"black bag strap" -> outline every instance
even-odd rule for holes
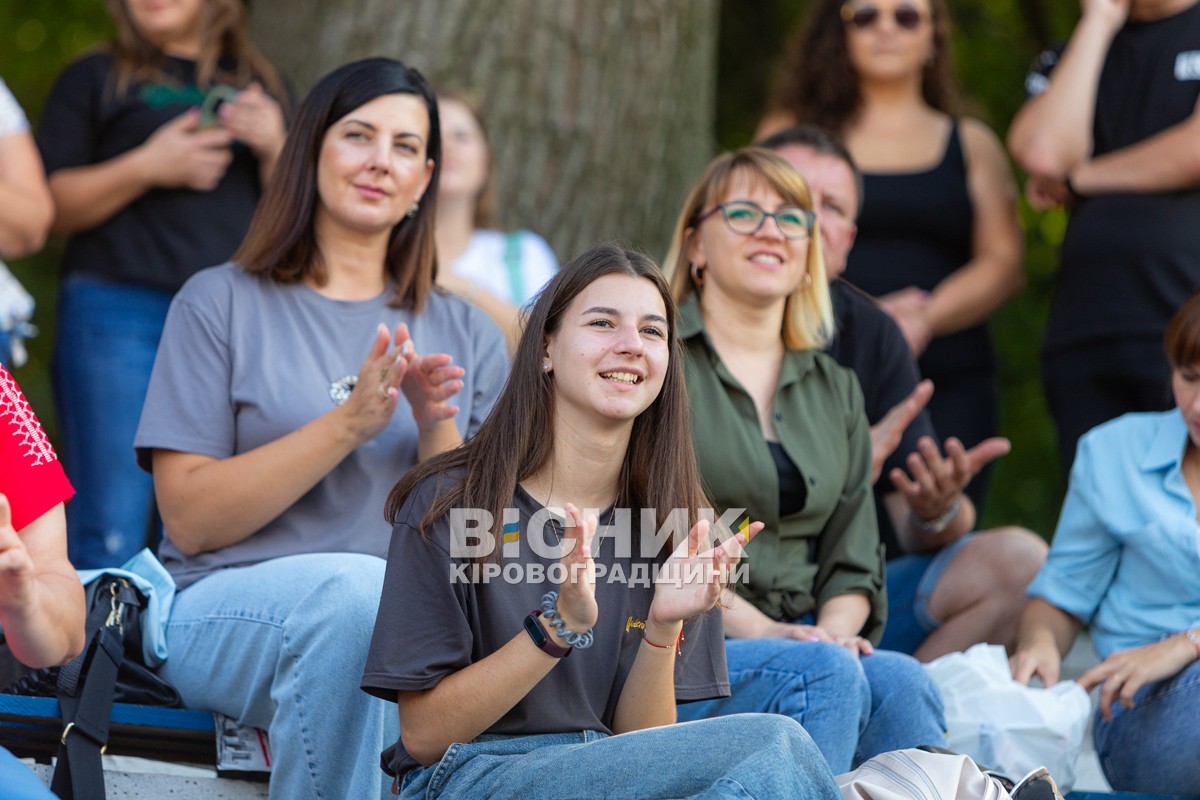
[[[128,605],[139,603],[135,590],[123,579],[102,579],[106,584],[97,589],[106,592],[110,599],[108,603],[96,602],[91,612],[107,612],[103,623],[99,626],[84,652],[60,670],[57,694],[64,727],[51,789],[62,800],[106,800],[101,757],[106,748],[118,670],[124,656],[124,631]]]

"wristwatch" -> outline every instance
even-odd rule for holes
[[[524,620],[524,628],[538,648],[549,655],[556,658],[564,658],[570,654],[573,648],[561,646],[554,641],[552,637],[548,636],[538,620],[542,610],[538,609],[529,614]]]

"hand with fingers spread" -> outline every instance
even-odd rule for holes
[[[649,614],[649,621],[661,625],[672,625],[709,610],[715,605],[722,589],[727,585],[731,569],[740,561],[745,546],[753,536],[763,529],[764,523],[754,522],[744,531],[711,548],[700,551],[701,543],[707,544],[711,526],[708,520],[700,520],[691,528],[685,541],[680,542],[672,554],[659,568],[654,595]]]
[[[451,404],[447,401],[465,386],[461,379],[465,374],[465,369],[451,364],[452,356],[442,353],[419,356],[412,347],[406,354],[407,369],[400,387],[409,403],[415,420],[422,431],[430,430],[442,422],[453,418],[460,411],[458,406]]]
[[[926,406],[932,396],[934,389],[932,381],[922,379],[907,397],[892,408],[870,429],[872,456],[871,484],[878,480],[884,464],[901,442],[904,431],[921,410]]]
[[[199,191],[213,190],[223,177],[232,160],[231,146],[233,139],[232,133],[222,128],[202,128],[199,110],[193,108],[164,124],[153,133],[140,148],[146,174],[153,184],[166,188],[184,188]]]
[[[1097,685],[1101,685],[1099,708],[1102,717],[1107,721],[1112,721],[1112,706],[1119,701],[1126,710],[1134,707],[1134,695],[1145,685],[1174,676],[1197,659],[1196,647],[1182,633],[1152,644],[1115,652],[1102,662],[1083,673],[1077,680],[1088,692]]]
[[[0,611],[6,616],[11,612],[26,608],[34,602],[37,593],[36,572],[33,561],[21,538],[13,527],[11,509],[8,498],[0,493]]]
[[[946,439],[944,457],[931,437],[922,437],[918,443],[918,451],[908,455],[907,463],[911,477],[899,468],[892,470],[889,476],[897,490],[903,494],[912,512],[920,519],[933,519],[948,511],[978,471],[996,458],[1009,452],[1012,447],[1006,438],[996,437],[984,441],[967,451],[956,437]]]
[[[409,361],[405,354],[412,348],[407,326],[401,322],[390,335],[387,327],[381,324],[367,357],[359,369],[357,382],[350,396],[338,411],[346,416],[348,426],[354,436],[361,442],[369,441],[381,432],[391,420],[396,408],[399,395],[399,388],[409,368]]]
[[[582,633],[592,628],[598,619],[598,607],[595,595],[595,565],[592,555],[591,548],[598,526],[598,518],[591,513],[585,517],[574,504],[567,503],[565,509],[568,518],[564,526],[562,542],[563,552],[560,562],[565,569],[565,578],[558,588],[557,612],[568,629],[576,633]]]

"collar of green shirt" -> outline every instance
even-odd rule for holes
[[[740,384],[717,355],[715,347],[707,330],[697,293],[692,292],[679,307],[679,317],[678,332],[681,340],[686,343],[698,338],[713,359],[714,368],[723,381],[731,385],[740,387]],[[814,368],[815,351],[787,349],[781,366],[778,387],[783,388],[801,379]]]

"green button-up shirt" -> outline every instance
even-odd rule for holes
[[[737,587],[740,594],[773,619],[795,621],[837,596],[855,593],[867,596],[872,609],[861,634],[877,644],[886,618],[884,564],[870,482],[871,448],[861,389],[854,374],[820,351],[785,351],[773,406],[774,425],[780,444],[807,481],[807,501],[802,511],[780,517],[778,472],[760,427],[753,399],[721,361],[706,330],[697,299],[693,295],[680,307],[680,333],[685,348],[685,369],[695,445],[705,487],[720,513],[731,507],[746,508],[748,519],[765,522],[766,528],[748,546],[749,580]]]

